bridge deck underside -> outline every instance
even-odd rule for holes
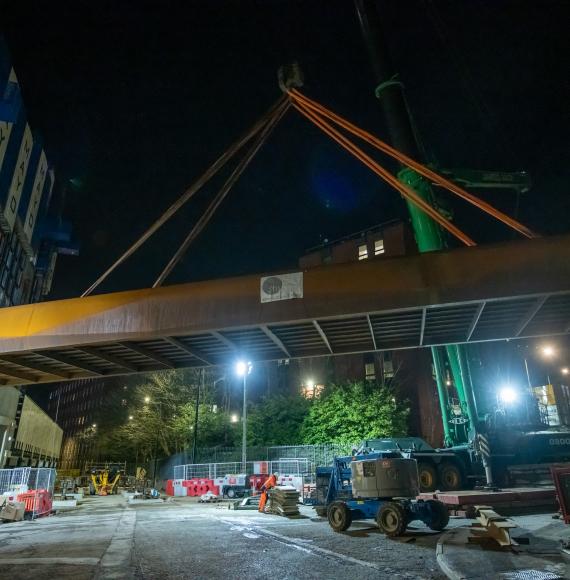
[[[398,258],[372,263],[325,268],[305,273],[305,293],[303,298],[265,305],[259,303],[259,276],[211,283],[213,311],[204,315],[204,305],[194,314],[187,314],[196,324],[181,322],[178,328],[168,317],[169,308],[178,307],[171,289],[155,304],[156,295],[149,291],[137,296],[125,306],[115,304],[89,316],[85,334],[81,333],[83,318],[39,332],[2,332],[2,310],[0,314],[0,385],[40,383],[189,367],[198,367],[227,364],[241,355],[260,361],[332,355],[563,334],[570,332],[570,287],[569,258],[570,238],[566,237],[554,242],[536,241],[496,246],[497,262],[494,266],[487,260],[493,253],[471,262],[473,277],[463,279],[463,294],[467,299],[461,301],[461,271],[446,279],[446,272],[482,250],[458,250],[430,255]],[[393,280],[384,297],[374,298],[376,289],[348,301],[348,296],[363,284],[367,289],[374,279],[401,272],[401,289]],[[556,254],[548,263],[538,264],[534,254],[527,270],[530,284],[525,278],[519,251],[530,244]],[[362,272],[366,274],[329,295],[321,287],[323,272],[337,276]],[[133,302],[151,314],[157,309],[162,322],[153,328],[147,324],[133,332]],[[49,313],[50,302],[13,311],[6,321],[20,320],[19,316],[31,316],[27,309],[40,307],[39,312]],[[184,313],[192,303],[192,285],[184,285]],[[504,259],[506,250],[519,257],[516,267]],[[437,271],[438,291],[429,273],[430,260]],[[231,302],[237,288],[241,289],[239,308]],[[102,321],[112,320],[108,331],[102,332]],[[229,285],[222,298],[216,298],[218,289]],[[218,321],[230,318],[235,324],[225,326]],[[122,317],[128,322],[129,333],[123,332]],[[202,294],[207,295],[211,287],[201,288]],[[511,295],[505,297],[505,287],[511,288]],[[444,257],[447,268],[437,262]],[[410,286],[413,272],[415,286]],[[232,315],[237,307],[240,315]]]

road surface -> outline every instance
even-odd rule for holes
[[[195,498],[178,498],[161,504],[128,506],[122,496],[88,497],[78,509],[32,522],[0,524],[0,578],[20,579],[39,578],[106,579],[225,579],[229,578],[316,579],[444,579],[435,559],[435,546],[439,535],[419,524],[402,539],[390,540],[368,523],[356,523],[344,534],[333,533],[325,519],[315,517],[312,509],[302,507],[302,519],[290,519],[247,511],[228,510],[226,504],[206,505],[196,503]],[[452,520],[451,525],[463,524],[464,520]]]

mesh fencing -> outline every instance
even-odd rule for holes
[[[256,460],[247,462],[246,474],[254,473],[254,463],[261,462],[269,462],[268,471],[291,475],[295,474],[302,475],[309,479],[313,479],[317,466],[324,466],[331,465],[335,456],[349,455],[355,446],[348,444],[324,444],[320,445],[310,445],[251,447],[247,448],[247,456]],[[198,478],[211,479],[227,475],[242,473],[241,455],[242,451],[240,447],[229,447],[225,448],[199,448],[196,453],[197,463],[174,466],[173,479],[189,479]]]
[[[5,495],[14,495],[16,501],[24,503],[26,517],[34,518],[51,513],[52,506],[53,494],[56,477],[56,470],[51,468],[40,468],[22,467],[11,469],[0,469],[0,494]]]

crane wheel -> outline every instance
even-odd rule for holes
[[[439,466],[439,479],[441,484],[441,488],[445,491],[455,491],[460,490],[463,486],[463,478],[461,470],[455,463],[445,462]]]
[[[377,525],[384,534],[389,537],[394,537],[402,535],[406,529],[407,525],[407,518],[405,510],[399,503],[393,502],[386,502],[378,511],[376,518]]]
[[[427,500],[426,503],[430,517],[429,522],[426,522],[429,528],[435,531],[443,531],[449,522],[449,513],[447,507],[442,502],[435,500]]]
[[[327,516],[330,527],[336,532],[342,532],[348,529],[352,522],[352,514],[346,503],[341,501],[336,501],[331,503],[327,511]]]
[[[437,472],[434,466],[429,463],[422,462],[418,464],[419,487],[421,492],[430,492],[435,490],[437,486]]]

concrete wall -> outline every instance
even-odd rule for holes
[[[26,396],[23,404],[22,413],[15,443],[14,448],[25,456],[43,459],[48,458],[57,459],[60,455],[63,433],[62,429],[37,405],[28,397]]]
[[[19,390],[13,387],[2,387],[0,390],[0,468],[4,466],[6,458],[9,454],[9,450],[11,446],[9,439],[12,435],[15,424],[15,418],[18,401],[20,394]]]

